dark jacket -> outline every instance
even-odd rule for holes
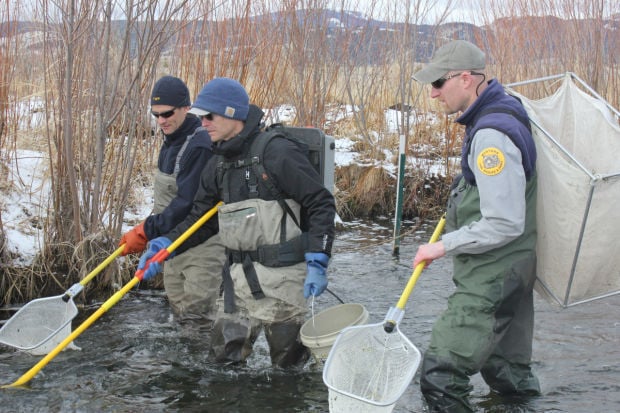
[[[470,152],[473,138],[478,130],[488,128],[494,129],[508,136],[521,152],[522,156],[522,164],[528,181],[535,173],[536,149],[532,136],[527,113],[520,101],[516,98],[506,93],[503,86],[494,78],[489,83],[487,87],[478,98],[456,121],[466,127],[465,141],[462,148],[461,161],[463,176],[470,185],[476,185],[474,174],[468,163],[468,156]]]
[[[307,252],[324,252],[330,256],[334,235],[335,202],[332,195],[323,185],[319,176],[310,163],[307,157],[297,145],[284,138],[275,137],[265,148],[263,165],[273,178],[278,188],[285,196],[298,202],[302,207],[302,226],[309,234],[309,246]],[[250,110],[243,130],[239,135],[227,141],[220,141],[213,145],[213,152],[218,155],[210,160],[203,172],[192,210],[186,219],[165,236],[174,241],[205,213],[222,199],[222,189],[218,181],[217,167],[219,158],[228,162],[247,158],[251,144],[261,132],[261,121],[264,113],[256,106],[250,104]],[[180,250],[189,248],[207,239],[217,232],[217,218],[210,220],[181,246]],[[230,186],[229,202],[233,203],[248,199],[249,188],[244,181]],[[259,198],[266,200],[275,200],[275,196],[270,191],[260,191]]]
[[[179,152],[185,143],[188,137],[194,135],[183,151],[179,164],[179,169],[176,176],[177,195],[161,213],[149,216],[145,221],[144,230],[149,241],[168,232],[184,219],[191,209],[193,200],[200,182],[200,175],[207,161],[213,156],[211,139],[205,130],[195,131],[201,126],[201,122],[196,116],[189,114],[180,128],[170,135],[164,135],[164,140],[159,153],[158,168],[161,172],[171,175],[175,172],[175,167]]]

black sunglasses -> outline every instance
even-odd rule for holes
[[[165,119],[169,118],[173,115],[177,108],[173,108],[172,110],[167,111],[158,113],[156,112],[151,112],[154,117],[157,118],[161,117]]]
[[[461,72],[459,73],[451,74],[438,79],[432,82],[431,81],[431,86],[436,89],[441,89],[448,80],[454,77],[460,76],[460,75],[465,72]]]
[[[459,72],[442,77],[433,82],[431,82],[431,86],[436,89],[441,89],[448,80],[455,77],[459,76],[464,73],[467,73],[465,72]],[[485,76],[483,75],[485,74],[472,71],[468,72],[472,75],[478,75]]]
[[[202,120],[213,121],[214,117],[214,115],[213,113],[209,113],[205,115],[201,115],[198,117]]]

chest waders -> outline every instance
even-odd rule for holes
[[[224,248],[219,239],[219,235],[215,235],[204,242],[165,261],[163,272],[164,287],[170,304],[175,314],[183,319],[196,319],[211,322],[215,319],[217,304],[221,283],[221,270],[225,259]],[[154,184],[154,213],[161,213],[177,194],[176,176],[163,173],[158,170],[155,175]]]
[[[479,372],[493,391],[502,394],[538,394],[539,385],[530,368],[533,327],[533,287],[535,276],[536,256],[535,252],[536,240],[535,206],[536,202],[536,180],[535,176],[526,183],[526,220],[524,234],[506,245],[482,254],[460,254],[454,257],[453,279],[457,290],[448,298],[448,307],[434,325],[429,348],[425,354],[422,366],[421,389],[431,409],[448,412],[473,412],[467,397],[472,389],[468,377]],[[452,189],[448,204],[446,228],[450,231],[467,225],[481,218],[478,188],[469,184],[462,177]]]
[[[266,322],[280,322],[305,315],[305,300],[303,296],[303,284],[306,272],[306,264],[295,251],[303,251],[301,232],[287,213],[282,210],[277,201],[267,201],[259,199],[250,199],[220,207],[218,211],[221,239],[226,248],[228,273],[224,276],[226,311],[232,312],[236,303],[248,310],[252,316]],[[299,205],[289,200],[289,206],[299,217]]]
[[[299,332],[306,313],[306,301],[303,295],[303,286],[306,274],[304,254],[308,240],[300,228],[300,204],[290,199],[263,200],[258,193],[272,193],[277,190],[269,179],[257,180],[256,166],[261,163],[262,154],[231,163],[222,162],[218,163],[218,179],[221,197],[225,204],[218,209],[219,232],[226,249],[227,260],[222,273],[224,285],[224,303],[218,314],[211,338],[211,350],[218,362],[242,362],[251,354],[254,342],[263,327],[270,350],[271,361],[275,366],[286,367],[305,362],[310,354],[299,339]],[[248,186],[248,199],[235,202],[230,201],[231,185],[240,185]]]

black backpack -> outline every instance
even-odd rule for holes
[[[218,166],[218,181],[222,183],[222,177],[225,170],[232,167],[242,167],[251,166],[254,176],[249,178],[249,198],[258,197],[258,177],[263,177],[262,181],[280,205],[292,218],[297,225],[301,227],[289,206],[284,200],[284,196],[275,184],[269,173],[265,168],[262,161],[265,148],[272,139],[277,136],[288,139],[298,145],[308,158],[310,162],[320,176],[324,185],[332,192],[334,184],[334,161],[335,145],[333,137],[325,135],[320,129],[314,128],[290,127],[279,124],[273,124],[267,128],[256,138],[252,144],[248,158],[232,163],[223,163]],[[224,188],[224,194],[228,192],[228,188]]]

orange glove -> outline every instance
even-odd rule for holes
[[[135,227],[123,235],[119,243],[119,246],[125,243],[125,247],[121,255],[123,256],[134,253],[140,253],[145,250],[148,240],[145,234],[144,229],[144,222],[143,222]]]

